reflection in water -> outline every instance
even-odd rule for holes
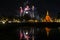
[[[49,33],[51,29],[47,27],[45,29],[46,31],[48,37],[49,35]]]
[[[37,31],[38,28],[34,29],[35,33],[34,31],[35,37],[35,39],[33,40],[58,40],[59,39],[60,40],[59,36],[60,38],[60,33],[58,28],[55,28],[45,27],[43,28],[39,28],[39,31],[38,29]]]
[[[34,28],[20,28],[20,33],[19,31],[20,35],[20,40],[34,40]]]
[[[59,36],[60,38],[60,30],[59,32],[60,29],[58,28],[51,28],[47,27],[41,28],[37,27],[39,28],[35,27],[37,28],[31,28],[27,27],[29,28],[25,27],[26,28],[23,27],[19,29],[19,33],[20,37],[19,35],[19,40],[50,40],[54,39],[52,40],[59,39],[60,39]]]

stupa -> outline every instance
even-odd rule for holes
[[[46,21],[44,22],[52,22],[51,17],[49,15],[48,10],[47,13],[44,20]]]

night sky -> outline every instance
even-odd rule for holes
[[[46,14],[47,9],[48,10],[51,16],[57,16],[57,13],[60,12],[60,0],[30,0],[29,2],[31,5],[34,4],[38,10],[39,14],[42,15]],[[22,3],[26,1],[27,0],[1,0],[0,3],[0,15],[5,16],[3,15],[7,16],[11,16],[12,14],[12,16],[17,14],[16,11],[19,7],[19,6],[24,4]]]

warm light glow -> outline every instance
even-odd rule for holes
[[[8,21],[8,19],[5,20]]]
[[[5,21],[2,21],[3,24],[5,24]]]
[[[51,19],[50,16],[46,16],[46,18],[45,18],[47,22],[50,22]]]
[[[49,33],[51,29],[47,27],[45,29],[47,33],[47,36],[49,36]]]
[[[34,20],[28,20],[28,22],[34,22]]]
[[[48,13],[48,10],[45,18],[46,22],[51,22],[51,18]]]
[[[22,22],[18,19],[13,19],[13,22],[19,23]]]
[[[46,32],[50,32],[50,28],[47,27],[45,28]]]
[[[35,22],[38,22],[38,20],[35,20]]]

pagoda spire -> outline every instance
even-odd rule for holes
[[[48,10],[46,16],[48,16],[49,15]]]
[[[45,18],[46,22],[51,22],[51,17],[49,15],[48,10]]]

